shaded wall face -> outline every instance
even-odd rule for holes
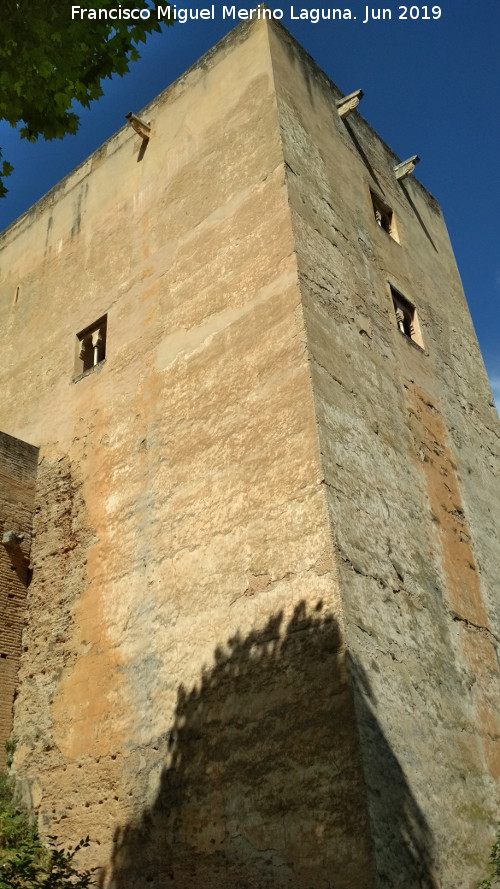
[[[91,833],[90,861],[104,866],[103,879],[120,886],[135,882],[223,889],[266,886],[276,878],[293,886],[371,884],[366,825],[349,688],[340,636],[336,574],[318,458],[316,431],[266,25],[240,30],[143,113],[153,128],[147,148],[128,130],[117,135],[3,237],[1,298],[2,328],[7,331],[1,414],[14,432],[41,443],[35,545],[20,694],[16,706],[16,775],[38,815],[42,831],[69,842]],[[106,355],[95,368],[74,381],[79,335],[106,316]],[[316,640],[313,607],[322,602]]]
[[[193,688],[179,688],[174,720],[167,735],[161,739],[156,756],[161,774],[157,795],[143,815],[115,832],[112,862],[102,878],[116,889],[171,885],[192,889],[205,886],[239,887],[243,889],[277,886],[287,887],[374,886],[356,742],[352,693],[337,619],[319,603],[301,601],[288,621],[278,611],[267,623],[245,635],[237,633],[216,651],[213,666],[206,668]]]
[[[284,37],[273,37],[272,49],[279,111],[327,496],[339,559],[341,594],[354,673],[360,668],[370,679],[369,691],[360,680],[356,684],[364,767],[381,885],[469,887],[483,874],[494,829],[498,764],[498,705],[500,681],[495,644],[498,602],[494,594],[499,553],[492,519],[498,508],[498,467],[495,462],[498,422],[442,218],[433,198],[413,179],[398,184],[392,171],[397,159],[356,113],[342,122],[335,108],[338,92]],[[416,307],[423,350],[398,328],[393,297],[395,290]],[[371,191],[393,212],[393,236],[377,224]],[[405,810],[414,826],[403,832],[399,828]]]
[[[25,621],[26,601],[26,590],[31,574],[29,566],[38,451],[36,447],[0,432],[0,758],[5,757],[5,741],[9,738],[12,728],[12,712],[21,652],[22,629]]]

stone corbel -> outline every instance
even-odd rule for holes
[[[405,161],[400,163],[394,167],[394,172],[397,180],[401,181],[413,172],[417,163],[419,163],[419,158],[416,154]]]
[[[126,118],[136,133],[144,140],[149,140],[151,132],[151,128],[149,124],[137,117],[133,112],[126,113]]]
[[[17,534],[14,530],[4,531],[1,542],[3,546],[8,547],[17,547],[21,544],[24,539],[25,535],[23,534]]]
[[[364,94],[362,90],[360,89],[344,97],[344,98],[337,102],[337,109],[340,117],[342,118],[347,117],[350,113],[356,109]]]

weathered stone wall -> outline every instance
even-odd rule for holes
[[[15,774],[44,831],[71,842],[90,832],[89,862],[102,866],[102,883],[120,889],[173,886],[184,889],[258,889],[278,885],[293,887],[471,889],[482,874],[496,817],[499,763],[498,597],[495,586],[499,554],[493,526],[498,501],[498,424],[438,204],[414,178],[397,184],[392,169],[397,160],[357,113],[342,121],[334,105],[340,94],[281,28],[257,21],[240,27],[140,114],[153,128],[148,145],[124,128],[3,235],[0,244],[0,325],[4,332],[0,424],[10,434],[40,446],[28,621],[15,715]],[[106,357],[77,380],[78,334],[107,315]],[[425,349],[420,349],[396,327],[390,285],[416,305]],[[370,190],[394,210],[399,242],[376,225]]]
[[[325,484],[339,563],[340,587],[355,686],[364,767],[380,886],[474,887],[483,874],[497,816],[500,740],[498,705],[500,697],[498,568],[500,561],[498,533],[499,473],[499,425],[439,206],[414,177],[398,182],[392,169],[399,161],[356,112],[342,121],[336,109],[339,92],[284,32],[275,29],[270,38],[301,288]],[[397,329],[390,285],[417,307],[424,351]],[[399,242],[376,224],[370,190],[394,212]]]
[[[12,712],[21,652],[21,643],[26,607],[26,590],[30,575],[30,554],[38,449],[0,431],[0,542],[0,643],[0,763],[5,761],[5,742],[12,732]]]
[[[130,129],[118,134],[4,234],[1,246],[0,322],[7,333],[0,380],[3,395],[0,420],[13,433],[41,445],[29,618],[15,723],[15,773],[44,830],[67,842],[91,834],[90,862],[103,866],[102,881],[116,888],[171,885],[191,889],[282,886],[369,889],[374,883],[351,686],[343,641],[337,577],[321,468],[266,23],[241,27],[141,114],[153,127],[146,151]],[[106,360],[74,382],[76,334],[107,314]]]

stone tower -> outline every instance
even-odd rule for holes
[[[433,198],[384,143],[336,88],[281,26],[263,19],[242,24],[139,115],[150,129],[125,127],[5,232],[1,240],[0,314],[2,341],[0,426],[8,453],[26,458],[26,509],[31,509],[29,482],[37,458],[32,545],[11,505],[0,518],[6,558],[31,558],[26,621],[14,714],[14,772],[44,831],[71,843],[90,833],[89,862],[101,866],[101,884],[119,889],[265,889],[272,886],[299,889],[471,889],[483,875],[496,821],[500,767],[499,599],[498,595],[499,425],[440,209]]]

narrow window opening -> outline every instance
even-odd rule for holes
[[[77,344],[75,368],[75,376],[78,377],[94,369],[104,361],[106,353],[107,316],[104,316],[94,323],[77,334]]]
[[[406,337],[415,343],[421,348],[423,348],[423,342],[416,309],[406,298],[391,286],[391,293],[398,330]]]
[[[376,224],[390,235],[394,240],[399,241],[397,234],[396,226],[393,211],[376,196],[373,192],[370,192],[372,201],[374,216]]]

